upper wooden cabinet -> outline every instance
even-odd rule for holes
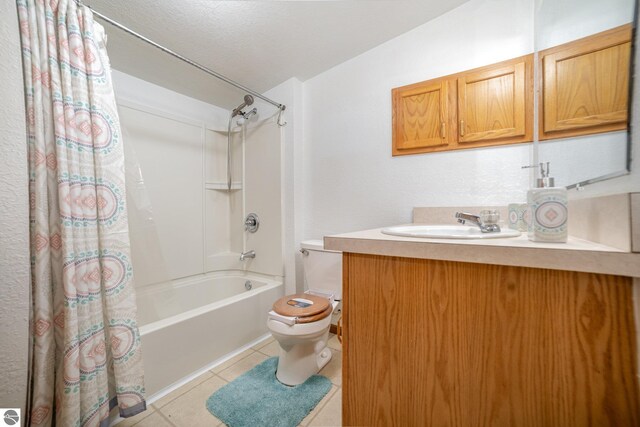
[[[458,100],[459,142],[492,141],[503,138],[513,138],[524,137],[527,130],[526,103],[527,93],[526,88],[527,78],[531,73],[531,57],[517,59],[509,64],[504,63],[477,71],[464,73],[458,79]]]
[[[398,88],[392,89],[393,109],[393,155],[400,155],[452,150],[530,141],[532,137],[533,75],[533,56],[526,56],[453,75]]]
[[[545,50],[540,52],[540,64],[542,84],[542,102],[540,102],[540,140],[626,129],[628,116],[629,74],[632,30],[630,25],[626,25],[575,41]]]
[[[393,118],[394,140],[393,155],[402,154],[407,150],[414,152],[421,149],[435,147],[445,147],[455,141],[451,128],[452,114],[455,121],[454,99],[449,99],[452,94],[455,98],[455,80],[438,79],[431,81],[404,87],[394,91],[393,96],[394,113]]]

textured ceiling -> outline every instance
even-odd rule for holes
[[[117,0],[84,0],[86,4],[149,38],[258,92],[263,92],[293,77],[305,80],[418,26],[458,6],[467,0],[409,0],[299,1]],[[108,49],[112,65],[116,69],[199,99],[229,108],[237,104],[242,95],[240,91],[180,62],[105,23],[108,35]]]

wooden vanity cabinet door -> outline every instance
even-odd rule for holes
[[[455,85],[446,79],[437,79],[429,81],[394,89],[392,93],[393,103],[393,155],[409,154],[419,152],[430,151],[425,149],[449,145],[454,140],[452,136],[454,131],[451,127],[450,119],[452,107],[450,97],[451,85],[455,93]]]
[[[540,52],[543,102],[541,102],[542,118],[540,133],[541,139],[547,139],[625,129],[627,125],[629,72],[631,45],[631,25],[626,25]]]
[[[533,92],[532,85],[532,55],[503,62],[462,74],[458,79],[458,105],[459,135],[458,142],[463,143],[474,143],[501,140],[501,143],[530,141],[532,137],[531,114],[531,105]]]
[[[343,252],[343,322],[342,423],[347,426],[399,426],[403,427],[450,426],[530,427],[551,426],[640,426],[640,402],[637,371],[636,330],[634,324],[632,278],[611,275],[472,263],[369,255]]]

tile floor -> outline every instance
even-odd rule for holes
[[[278,345],[273,338],[269,338],[200,376],[150,405],[147,411],[136,416],[125,420],[116,426],[121,427],[193,427],[224,426],[222,422],[209,413],[205,406],[206,399],[218,389],[268,358],[278,355]],[[341,346],[335,335],[331,334],[328,344],[333,354],[332,360],[319,372],[332,380],[332,388],[308,416],[301,422],[299,426],[341,426]]]

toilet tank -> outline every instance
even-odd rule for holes
[[[306,285],[308,290],[330,293],[334,294],[335,300],[342,300],[342,252],[336,251],[324,250],[323,240],[308,240],[301,242],[301,249],[303,253],[303,268]]]

